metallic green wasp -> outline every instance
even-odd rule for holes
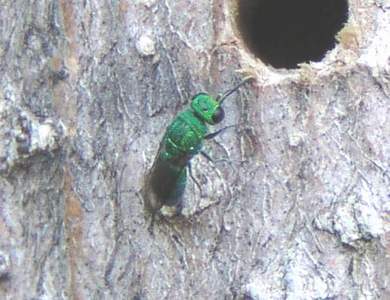
[[[187,169],[189,169],[191,176],[191,168],[190,161],[195,155],[200,153],[210,160],[212,159],[201,150],[203,141],[214,137],[224,129],[208,134],[208,125],[214,125],[221,122],[224,117],[224,111],[222,107],[223,101],[251,78],[251,77],[246,78],[233,88],[215,99],[207,93],[200,93],[195,95],[191,101],[190,107],[177,115],[168,127],[162,140],[156,157],[152,167],[146,178],[143,194],[146,208],[150,211],[154,213],[158,211],[164,206],[176,207],[177,214],[181,211],[182,205],[182,197],[185,189],[187,178]]]

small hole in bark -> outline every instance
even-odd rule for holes
[[[244,40],[250,50],[265,63],[271,65],[276,68],[296,68],[298,63],[313,61],[320,61],[325,55],[327,51],[335,47],[336,41],[335,36],[342,27],[348,18],[348,0],[238,0],[238,14],[237,23]]]

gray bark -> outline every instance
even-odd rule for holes
[[[242,43],[233,21],[234,8],[229,1],[151,0],[87,1],[42,1],[2,0],[0,7],[0,299],[390,299],[390,117],[390,41],[390,6],[388,1],[350,1],[350,21],[340,36],[340,43],[320,63],[304,65],[296,70],[276,70],[253,58]],[[186,190],[183,217],[157,221],[153,235],[148,232],[149,219],[139,195],[146,172],[151,166],[164,130],[175,115],[187,105],[192,95],[203,90],[215,95],[229,88],[242,77],[235,71],[242,69],[255,73],[256,80],[226,101],[226,119],[219,127],[238,123],[237,128],[225,132],[204,146],[216,160],[213,165],[202,157],[194,158],[193,169],[202,191],[189,179]]]

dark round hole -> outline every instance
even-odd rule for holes
[[[325,56],[326,52],[334,47],[336,42],[335,35],[342,27],[348,18],[348,0],[238,0],[238,27],[249,49],[259,58],[265,63],[277,68],[296,68],[298,63],[313,61],[319,61]]]

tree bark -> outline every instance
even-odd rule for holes
[[[275,69],[254,58],[241,39],[234,20],[235,1],[145,0],[97,1],[93,0],[15,1],[0,0],[0,299],[390,299],[390,117],[390,6],[388,1],[350,1],[349,22],[338,36],[339,43],[321,62],[306,64],[291,70]],[[185,192],[183,216],[157,220],[152,234],[147,230],[151,219],[145,212],[140,190],[146,173],[151,166],[165,129],[176,114],[188,105],[192,95],[204,90],[214,95],[229,89],[243,77],[237,70],[253,73],[256,80],[225,101],[225,120],[211,131],[233,124],[238,124],[204,145],[207,151],[215,160],[213,164],[200,156],[193,159],[193,173],[202,189],[189,179]]]

